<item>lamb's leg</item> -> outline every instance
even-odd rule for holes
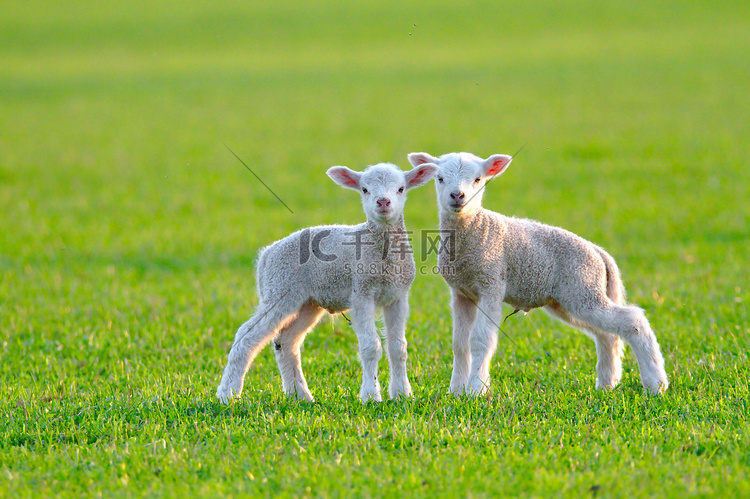
[[[456,291],[452,291],[453,333],[453,367],[450,385],[450,392],[455,395],[462,395],[466,391],[470,368],[471,358],[469,339],[471,331],[477,317],[477,308],[471,300]]]
[[[405,329],[409,311],[407,299],[405,297],[384,308],[384,316],[390,372],[389,394],[392,399],[402,396],[412,396],[412,390],[408,379],[406,366],[407,354],[407,341],[405,337]]]
[[[497,297],[489,297],[481,300],[478,304],[478,316],[471,333],[470,339],[471,357],[471,367],[467,387],[469,394],[473,396],[481,396],[488,391],[490,382],[489,367],[491,359],[495,352],[497,344],[497,334],[499,325],[502,319],[502,300],[498,300]]]
[[[228,356],[228,362],[224,369],[222,379],[217,391],[217,398],[224,403],[228,403],[229,399],[240,395],[242,391],[244,378],[251,362],[264,345],[271,340],[280,323],[295,311],[297,307],[291,307],[282,303],[261,303],[253,316],[238,329],[233,345]]]
[[[655,335],[642,310],[633,306],[619,306],[608,303],[598,308],[589,308],[571,313],[574,317],[584,321],[596,328],[619,336],[629,343],[637,359],[639,365],[642,384],[647,391],[653,394],[663,393],[669,385],[664,367],[664,361]]]
[[[596,389],[612,389],[620,382],[622,374],[623,343],[621,337],[598,330],[590,325],[575,319],[556,301],[544,308],[550,315],[580,330],[593,339],[596,346],[597,356],[596,373],[597,371]]]
[[[353,327],[358,339],[360,357],[362,368],[362,384],[360,394],[361,401],[365,402],[371,399],[378,402],[382,401],[381,390],[378,380],[378,363],[382,355],[382,344],[375,325],[375,305],[373,299],[361,299],[352,304],[352,319]]]
[[[594,338],[597,354],[597,362],[596,367],[597,375],[595,387],[597,389],[610,390],[617,386],[621,380],[622,374],[623,341],[620,337],[612,334],[601,332],[594,332]]]
[[[301,307],[297,316],[280,330],[274,341],[274,346],[276,359],[282,379],[283,389],[286,394],[299,400],[305,400],[310,402],[314,400],[309,390],[301,367],[300,348],[305,336],[314,326],[323,314],[325,309],[311,303],[307,303]]]

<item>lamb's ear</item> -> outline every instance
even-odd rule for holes
[[[424,184],[433,178],[437,173],[439,168],[437,165],[430,163],[426,163],[420,165],[405,173],[406,185],[407,190]]]
[[[421,152],[416,152],[408,154],[408,160],[412,166],[416,167],[427,163],[431,163],[436,164],[438,161],[438,159],[432,156],[427,153]]]
[[[495,154],[486,159],[483,164],[483,168],[485,177],[494,177],[504,172],[512,161],[512,156],[500,154]]]
[[[326,173],[335,183],[343,187],[355,190],[359,190],[362,173],[354,171],[344,166],[335,166],[328,169]]]

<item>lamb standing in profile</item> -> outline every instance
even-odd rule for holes
[[[437,165],[436,183],[441,231],[453,238],[453,247],[442,246],[438,261],[441,274],[451,288],[454,327],[453,332],[454,361],[450,389],[453,394],[484,394],[489,386],[489,364],[497,344],[497,331],[502,318],[502,303],[506,302],[518,310],[526,311],[542,306],[553,316],[583,331],[595,341],[598,358],[596,388],[611,389],[620,382],[622,371],[623,338],[629,343],[639,363],[642,384],[648,392],[658,395],[669,387],[663,359],[654,333],[641,309],[626,305],[624,289],[616,262],[601,248],[568,231],[529,220],[506,217],[481,207],[483,190],[488,180],[502,173],[513,159],[508,155],[494,155],[485,160],[468,153],[448,153],[437,158],[425,153],[411,153],[408,157],[412,165]]]
[[[407,349],[405,326],[408,314],[408,291],[415,275],[415,265],[404,224],[403,211],[407,191],[430,181],[438,168],[433,165],[421,165],[405,173],[394,165],[385,163],[371,166],[363,172],[356,172],[342,166],[332,167],[326,172],[339,186],[360,191],[367,222],[356,226],[318,226],[295,232],[260,251],[257,267],[257,286],[260,302],[254,315],[238,329],[216,396],[224,403],[241,393],[245,374],[251,362],[266,343],[274,338],[275,353],[285,393],[300,400],[313,401],[301,368],[300,347],[305,336],[316,324],[324,312],[337,313],[351,309],[353,327],[358,338],[362,372],[361,401],[382,400],[377,368],[382,353],[381,342],[375,323],[376,307],[382,307],[383,311],[390,369],[389,395],[393,398],[412,395],[406,371]]]

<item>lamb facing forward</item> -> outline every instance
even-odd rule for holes
[[[257,269],[257,287],[260,301],[255,314],[237,332],[216,396],[224,403],[241,393],[245,374],[251,362],[266,343],[274,338],[275,352],[284,390],[289,396],[302,400],[313,401],[301,368],[300,346],[305,336],[316,324],[324,312],[337,313],[351,309],[353,326],[358,339],[362,371],[361,399],[382,401],[377,369],[382,352],[381,341],[375,325],[375,307],[382,307],[383,311],[390,369],[389,395],[393,398],[412,395],[406,371],[407,349],[405,326],[408,314],[408,291],[415,275],[415,265],[404,224],[403,211],[407,191],[430,181],[438,168],[433,165],[421,165],[405,173],[394,165],[385,163],[371,166],[363,172],[356,172],[342,166],[332,167],[326,172],[339,186],[360,191],[367,222],[354,226],[319,226],[298,231],[264,248],[259,255]]]
[[[453,394],[484,394],[489,386],[489,363],[497,345],[497,330],[502,318],[502,303],[506,302],[519,311],[543,307],[553,316],[583,331],[595,341],[598,358],[596,388],[611,389],[621,380],[622,337],[630,344],[639,363],[642,384],[649,393],[659,394],[668,388],[663,358],[654,333],[641,309],[626,305],[624,289],[616,262],[601,248],[568,231],[529,220],[506,217],[481,207],[483,190],[488,180],[502,173],[513,159],[508,155],[494,155],[485,160],[468,153],[448,153],[437,158],[425,153],[411,153],[408,157],[412,165],[435,165],[439,167],[436,180],[441,232],[452,235],[454,247],[442,246],[438,261],[441,274],[451,288],[454,327],[453,332],[454,361],[450,389]]]

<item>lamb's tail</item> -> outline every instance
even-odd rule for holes
[[[604,250],[597,246],[596,249],[605,264],[607,283],[607,295],[616,305],[626,305],[626,293],[617,264],[613,258]]]

